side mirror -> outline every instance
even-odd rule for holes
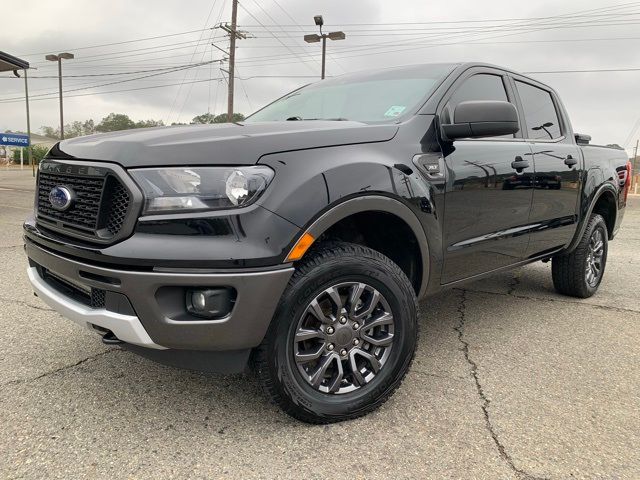
[[[575,137],[576,143],[580,145],[587,145],[589,144],[591,140],[591,136],[586,134],[575,133]]]
[[[463,101],[456,106],[453,117],[453,124],[442,124],[442,130],[447,139],[452,140],[458,138],[498,136],[512,134],[519,132],[518,114],[514,105],[505,101]]]

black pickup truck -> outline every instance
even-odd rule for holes
[[[588,145],[590,137],[575,133],[557,94],[544,84],[506,69],[483,63],[421,65],[347,75],[305,86],[268,105],[239,124],[181,126],[112,133],[62,141],[53,147],[39,167],[34,213],[24,224],[25,247],[29,260],[28,274],[36,295],[62,315],[103,335],[102,339],[164,363],[205,371],[238,372],[250,365],[267,393],[289,414],[306,422],[325,423],[358,417],[380,406],[397,388],[409,368],[416,349],[418,300],[464,282],[532,262],[551,260],[554,286],[560,294],[585,297],[595,294],[604,274],[608,244],[621,225],[630,179],[630,166],[624,151]]]

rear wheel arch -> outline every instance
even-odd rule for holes
[[[596,213],[602,216],[606,224],[609,238],[612,238],[616,221],[617,214],[616,199],[615,195],[611,189],[605,189],[596,199],[589,214]]]
[[[413,267],[409,265],[393,252],[391,245],[371,245],[366,242],[355,242],[363,244],[378,251],[396,262],[410,279],[419,298],[425,295],[430,272],[429,249],[427,237],[421,223],[411,209],[401,202],[390,197],[367,195],[349,199],[334,206],[322,214],[307,227],[300,236],[307,232],[317,240],[326,237],[336,239],[335,235],[340,227],[351,221],[355,224],[368,215],[375,216],[380,220],[385,220],[380,226],[394,224],[404,229],[401,233],[410,236],[415,242],[416,249],[415,253],[418,257],[415,262],[418,272],[412,272]],[[338,235],[337,239],[354,242],[353,238],[341,238]]]
[[[614,186],[609,183],[605,183],[598,188],[591,198],[588,209],[583,210],[582,218],[576,231],[573,239],[571,243],[564,253],[570,253],[576,248],[582,237],[586,229],[592,214],[597,213],[604,217],[607,228],[609,239],[612,239],[618,212],[617,209],[617,192]]]

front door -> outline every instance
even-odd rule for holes
[[[444,213],[444,256],[443,283],[449,283],[516,263],[523,259],[529,239],[528,228],[533,189],[534,173],[530,144],[524,141],[519,133],[514,136],[456,140],[452,143],[443,145],[444,158],[447,172]],[[515,102],[506,78],[498,71],[472,72],[461,78],[440,114],[446,123],[458,102],[472,100],[499,100]]]

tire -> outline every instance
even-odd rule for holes
[[[606,264],[608,249],[608,232],[606,224],[602,216],[598,214],[592,214],[578,246],[569,254],[555,256],[552,260],[552,276],[554,286],[557,292],[566,295],[581,298],[587,298],[595,294],[602,280]],[[594,262],[599,265],[596,274],[590,274],[589,270]],[[594,247],[601,242],[600,248],[594,253]]]
[[[384,403],[400,385],[412,362],[417,344],[418,328],[417,321],[418,305],[412,285],[399,267],[388,258],[376,251],[359,245],[342,242],[332,242],[315,246],[298,265],[281,299],[269,329],[262,343],[252,354],[251,365],[264,391],[290,416],[307,423],[324,424],[356,418],[374,410]],[[306,340],[310,330],[317,336]],[[301,362],[316,355],[321,352],[319,358]],[[374,321],[380,325],[367,329]],[[339,311],[339,302],[345,308]]]

